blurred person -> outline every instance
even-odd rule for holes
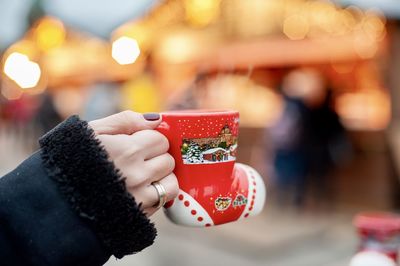
[[[348,147],[344,130],[337,115],[331,107],[331,94],[326,87],[326,83],[322,75],[317,70],[308,68],[301,68],[289,72],[283,81],[282,90],[284,95],[285,107],[281,117],[271,130],[270,134],[274,149],[274,164],[279,201],[283,201],[292,194],[296,206],[304,205],[306,191],[311,189],[318,202],[331,200],[331,192],[332,182],[328,182],[328,175],[333,168],[336,161]]]
[[[309,178],[308,185],[315,199],[315,203],[323,204],[327,207],[333,204],[330,203],[334,200],[332,176],[331,173],[342,160],[349,155],[351,148],[344,129],[337,114],[332,108],[332,94],[329,90],[324,99],[320,102],[310,107],[310,114],[307,123],[307,138],[306,140],[308,149]]]
[[[178,193],[178,183],[173,173],[174,159],[167,152],[169,147],[168,140],[155,129],[161,122],[159,114],[142,114],[126,111],[105,118],[87,122],[74,115],[50,131],[39,140],[40,150],[24,161],[14,170],[0,179],[0,261],[2,265],[103,265],[112,255],[118,258],[140,251],[152,244],[156,236],[156,229],[148,218],[159,209],[164,201],[173,199]],[[154,182],[165,189],[166,195],[162,195]]]
[[[51,95],[47,92],[45,92],[42,98],[42,101],[39,107],[34,120],[39,125],[41,132],[46,132],[50,130],[58,124],[63,120],[61,116],[56,109],[53,103],[53,101]]]
[[[306,177],[308,172],[305,154],[306,150],[304,141],[305,129],[305,120],[308,110],[305,105],[300,99],[284,94],[283,100],[285,106],[278,121],[269,130],[269,137],[273,152],[273,164],[278,204],[284,204],[284,205],[293,203],[297,206],[302,205],[306,183]]]

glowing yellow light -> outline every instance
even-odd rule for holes
[[[30,61],[30,59],[25,55],[20,53],[14,52],[9,55],[5,62],[4,67],[4,73],[19,86],[24,89],[31,88],[35,87],[38,83],[40,79],[41,75],[41,70],[38,64],[34,62]]]
[[[185,0],[184,2],[186,14],[186,18],[192,25],[199,26],[206,26],[212,22],[218,17],[219,13],[219,7],[221,0]]]
[[[136,40],[140,49],[141,54],[145,54],[148,50],[152,48],[153,42],[155,40],[154,36],[159,28],[163,24],[158,24],[152,20],[142,20],[138,21],[136,20],[125,24],[117,28],[112,34],[112,41],[114,41],[121,37],[127,37]]]
[[[158,57],[171,63],[177,64],[186,62],[191,60],[195,60],[199,56],[207,49],[207,46],[202,38],[194,35],[187,32],[179,32],[175,33],[170,33],[166,38],[162,39],[159,43],[159,47],[154,57]]]
[[[307,20],[307,19],[302,16],[298,15],[293,15],[289,17],[288,17],[284,20],[283,29],[283,31],[288,38],[292,40],[299,40],[304,39],[307,34],[309,30],[309,24]]]
[[[357,21],[353,14],[348,10],[347,9],[339,11],[340,13],[341,18],[346,27],[350,30],[356,27]]]
[[[119,64],[124,65],[131,64],[135,62],[140,54],[140,49],[138,44],[136,40],[125,36],[123,36],[114,41],[112,45],[112,56]]]
[[[41,50],[46,51],[53,48],[60,46],[64,41],[66,37],[66,31],[62,22],[54,18],[48,17],[44,17],[39,23],[34,33],[35,38],[38,46]]]
[[[144,113],[149,112],[159,111],[161,103],[160,98],[160,94],[154,82],[150,76],[146,75],[142,75],[134,80],[129,81],[122,86],[121,90],[122,96],[123,94],[121,105],[122,103],[122,108],[127,109],[133,110]]]

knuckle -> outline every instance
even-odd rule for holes
[[[175,175],[173,174],[171,174],[170,177],[171,177],[170,179],[171,187],[169,193],[170,191],[170,194],[171,198],[175,198],[178,195],[179,191],[179,186],[178,181]]]
[[[148,168],[148,173],[152,173],[152,177],[157,178],[155,177],[161,178],[165,177],[172,173],[172,172],[174,168],[174,161],[169,155],[165,154],[164,154],[151,164],[151,168],[149,165]]]
[[[121,112],[120,113],[121,117],[122,117],[128,120],[134,120],[132,119],[136,118],[136,114],[138,114],[130,110],[126,110]]]
[[[146,146],[149,139],[151,138],[148,133],[147,130],[142,130],[132,134],[130,137],[130,144],[132,147],[133,151],[135,151],[135,153],[139,153],[147,148],[146,147]]]
[[[153,140],[154,136],[153,130],[147,129],[143,129],[141,130],[136,132],[131,136],[134,136],[138,142],[142,142],[147,139]]]
[[[122,120],[131,123],[141,123],[142,121],[140,114],[129,110],[126,110],[120,113],[121,117]]]
[[[162,134],[158,132],[161,136],[161,144],[166,152],[167,150],[168,152],[170,145],[168,139],[163,135]]]
[[[155,130],[148,129],[142,130],[134,134],[140,133],[137,135],[141,137],[139,138],[144,138],[148,140],[151,145],[154,145],[161,146],[165,152],[168,151],[169,147],[169,143],[167,138],[162,134],[159,132]]]
[[[172,172],[174,170],[175,166],[175,160],[173,156],[168,153],[167,152],[166,156],[169,169]]]

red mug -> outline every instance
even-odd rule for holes
[[[171,111],[162,113],[162,124],[156,129],[168,138],[170,145],[169,153],[174,157],[176,164],[174,172],[177,177],[180,189],[178,197],[167,203],[164,207],[167,217],[177,224],[201,227],[222,224],[246,218],[260,213],[264,205],[266,193],[263,178],[251,167],[243,164],[235,163],[238,144],[239,116],[238,111],[202,110],[186,110],[184,111]]]

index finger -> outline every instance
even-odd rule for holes
[[[124,134],[129,135],[141,130],[150,129],[154,129],[160,124],[161,120],[159,114],[152,114],[149,116],[146,114],[142,114],[131,111],[124,111],[101,119],[90,121],[89,125],[98,135],[103,134],[115,135],[116,134]],[[145,117],[149,117],[146,119]]]

